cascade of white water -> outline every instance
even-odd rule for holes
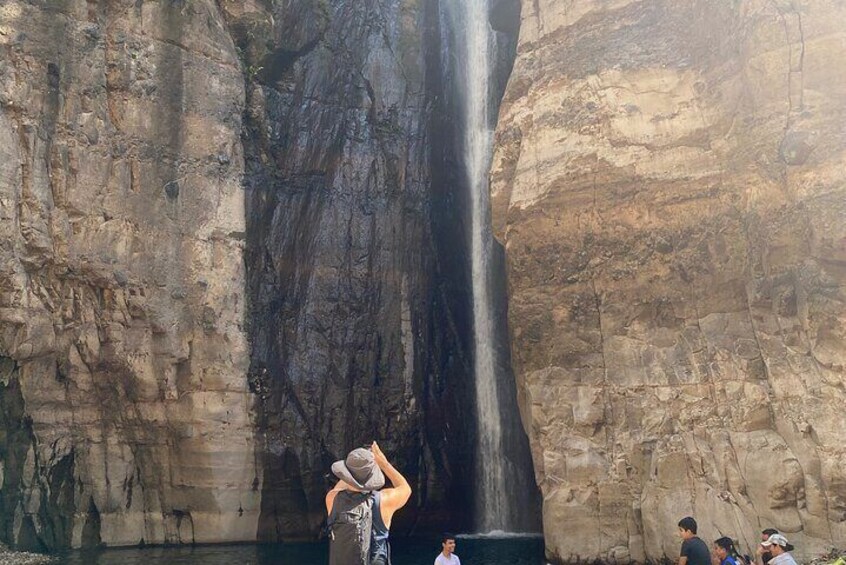
[[[492,247],[488,185],[488,171],[490,165],[493,133],[490,126],[491,97],[490,84],[492,69],[493,34],[488,21],[488,0],[448,0],[456,42],[461,98],[463,106],[464,158],[472,209],[472,278],[475,358],[475,384],[478,419],[478,489],[476,494],[478,526],[482,531],[505,530],[509,528],[510,512],[504,474],[503,437],[497,389],[495,353],[494,318],[492,314],[490,266]]]

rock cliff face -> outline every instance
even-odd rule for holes
[[[245,129],[247,212],[247,296],[250,304],[251,388],[260,398],[257,410],[264,473],[259,538],[265,540],[314,536],[325,516],[323,497],[334,481],[327,474],[330,464],[352,448],[378,440],[413,484],[416,497],[409,510],[399,514],[395,532],[446,524],[462,529],[470,526],[473,412],[464,408],[472,388],[466,343],[466,295],[448,292],[447,285],[461,289],[467,263],[460,244],[440,239],[461,231],[461,218],[436,237],[432,222],[449,203],[434,201],[433,192],[449,198],[459,189],[433,177],[432,169],[449,170],[450,166],[434,147],[452,147],[454,136],[433,127],[448,101],[441,97],[441,20],[437,3],[409,0],[320,2],[301,0],[269,3],[226,2],[230,28],[245,59],[249,77]]]
[[[501,112],[492,177],[495,228],[507,251],[513,356],[538,479],[543,491],[545,535],[550,558],[558,561],[643,559],[677,555],[676,521],[689,513],[699,518],[704,539],[730,534],[751,548],[761,527],[779,527],[806,556],[830,543],[846,540],[846,448],[843,439],[846,397],[846,67],[842,1],[576,1],[524,1],[518,57]]]
[[[251,395],[245,377],[248,365],[244,316],[244,206],[240,134],[244,92],[239,59],[213,2],[50,1],[46,2],[5,1],[0,6],[0,406],[0,539],[23,548],[252,539],[258,523],[260,475],[255,466]]]
[[[285,539],[318,533],[330,463],[351,448],[377,439],[414,483],[414,509],[398,516],[395,530],[472,527],[473,433],[468,266],[454,94],[448,87],[447,37],[438,0],[157,1],[9,0],[0,5],[0,507],[0,540],[20,548]],[[497,1],[497,27],[516,32],[516,0]]]

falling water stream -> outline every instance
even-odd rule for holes
[[[495,342],[495,322],[492,310],[491,271],[492,237],[490,226],[490,206],[488,188],[488,171],[490,165],[493,133],[490,120],[493,35],[488,18],[488,0],[448,0],[449,11],[455,33],[458,80],[462,82],[461,97],[463,118],[463,147],[465,166],[472,207],[471,229],[472,277],[475,360],[474,365],[478,420],[478,452],[477,528],[484,532],[509,529],[508,488],[505,481],[502,425],[497,390],[497,376]]]

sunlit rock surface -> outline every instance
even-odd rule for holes
[[[244,232],[243,161],[240,139],[244,95],[242,73],[236,51],[213,1],[169,2],[5,1],[0,4],[0,499],[0,538],[24,550],[104,544],[181,543],[253,539],[257,529],[260,473],[256,470],[250,409],[253,402],[245,377],[249,363],[244,327]]]
[[[538,479],[543,491],[545,535],[550,558],[563,561],[603,559],[624,561],[677,555],[676,521],[687,513],[697,517],[705,540],[730,534],[751,550],[761,528],[774,526],[785,532],[804,557],[846,538],[846,387],[846,128],[846,5],[838,1],[579,1],[524,1],[518,57],[501,112],[492,177],[495,228],[507,251],[513,356]]]

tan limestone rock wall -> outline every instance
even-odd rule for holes
[[[246,381],[248,354],[243,326],[244,299],[241,116],[244,102],[243,79],[238,58],[216,3],[211,0],[160,2],[60,0],[45,2],[6,0],[0,4],[0,400],[5,412],[0,424],[0,538],[19,546],[40,549],[67,546],[254,539],[257,523],[259,482],[249,410],[254,402]]]
[[[549,556],[556,560],[638,560],[677,555],[676,521],[686,514],[698,517],[705,540],[730,534],[751,550],[760,528],[779,527],[798,545],[797,556],[807,556],[846,538],[846,385],[846,32],[846,4],[833,0],[650,1],[526,0],[518,56],[501,112],[492,176],[494,226],[507,251],[513,357],[538,479],[544,498],[544,526]]]

